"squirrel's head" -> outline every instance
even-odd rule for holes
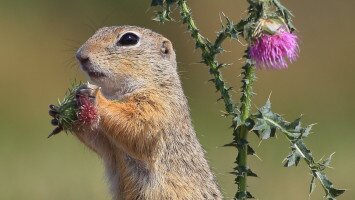
[[[111,94],[115,93],[122,95],[133,91],[139,89],[166,87],[168,85],[174,85],[178,84],[176,80],[178,76],[176,70],[176,60],[174,51],[171,42],[164,37],[150,30],[133,26],[118,26],[116,27],[105,27],[100,29],[89,39],[82,46],[77,52],[76,57],[80,63],[82,69],[89,77],[93,83],[101,87],[104,93]]]

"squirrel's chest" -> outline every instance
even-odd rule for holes
[[[147,186],[153,186],[158,184],[156,179],[151,171],[146,166],[143,162],[135,159],[124,153],[122,153],[120,158],[116,159],[116,163],[115,170],[107,170],[108,179],[111,186],[111,189],[114,193],[115,199],[139,199],[142,197],[146,197],[151,195],[147,194],[147,191],[154,191]]]
[[[111,193],[112,193],[115,200],[125,199],[136,199],[137,195],[142,194],[142,189],[146,186],[149,181],[151,174],[142,162],[135,159],[129,156],[123,151],[116,151],[116,155],[109,159],[105,159],[105,163],[106,173],[107,179],[110,186]],[[134,195],[135,197],[131,196]]]

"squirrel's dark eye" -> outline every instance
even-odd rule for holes
[[[133,45],[137,44],[139,40],[139,38],[136,34],[129,32],[127,33],[125,33],[119,40],[117,44],[122,46],[126,46]]]

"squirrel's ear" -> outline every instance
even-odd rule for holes
[[[161,52],[163,56],[167,56],[170,57],[169,54],[170,56],[173,52],[173,48],[171,42],[168,40],[163,40],[162,43],[161,48]]]

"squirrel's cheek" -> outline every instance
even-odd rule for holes
[[[98,117],[98,113],[96,108],[94,104],[92,103],[88,97],[87,97],[84,96],[79,98],[80,105],[78,113],[78,119],[80,123],[90,125],[95,124],[93,123],[97,122]]]

